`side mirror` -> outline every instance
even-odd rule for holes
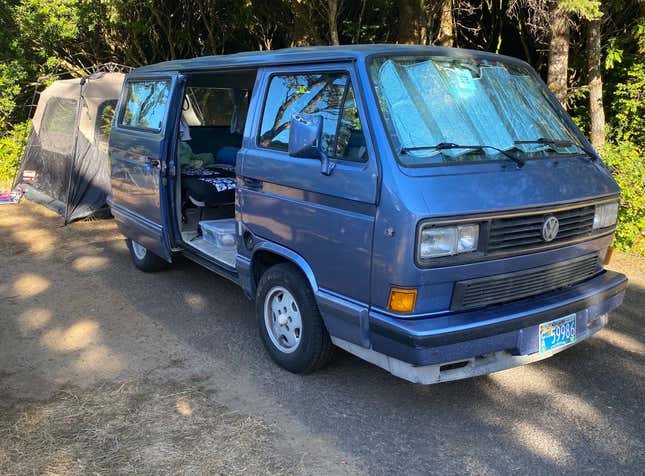
[[[300,158],[320,159],[321,163],[321,173],[325,175],[331,175],[335,165],[321,149],[321,144],[323,128],[323,117],[320,115],[308,114],[296,114],[291,118],[290,127],[288,149],[289,156]]]

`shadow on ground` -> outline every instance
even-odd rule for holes
[[[61,228],[61,219],[38,205],[25,203],[0,210],[0,440],[0,473],[21,473],[21,452],[37,450],[42,433],[55,434],[61,443],[38,453],[37,469],[53,467],[61,461],[71,461],[70,472],[83,472],[105,467],[105,455],[119,461],[119,472],[139,471],[163,453],[158,471],[230,472],[321,473],[505,473],[516,471],[550,474],[575,471],[640,473],[644,464],[643,416],[645,363],[644,317],[645,287],[641,260],[636,263],[624,306],[610,317],[610,326],[593,338],[546,361],[484,377],[426,387],[409,384],[340,351],[331,366],[311,376],[295,376],[281,370],[268,360],[257,337],[252,305],[235,285],[182,258],[168,271],[147,275],[132,268],[125,245],[112,221],[84,222]],[[75,416],[91,433],[69,424]],[[135,394],[145,402],[132,401]]]

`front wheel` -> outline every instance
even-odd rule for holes
[[[127,245],[134,265],[139,269],[145,272],[152,272],[159,271],[167,267],[168,263],[164,260],[150,251],[139,243],[130,239],[127,239]]]
[[[303,374],[312,372],[324,366],[332,357],[333,345],[318,310],[313,293],[304,275],[294,266],[286,263],[273,266],[263,274],[258,285],[256,297],[256,314],[261,338],[270,356],[277,364],[293,373]]]

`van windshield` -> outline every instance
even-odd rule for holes
[[[547,98],[544,88],[534,77],[528,68],[492,60],[440,57],[398,56],[377,58],[370,64],[370,74],[387,128],[403,165],[414,166],[476,161],[509,160],[508,154],[517,154],[522,160],[584,153],[573,131],[558,114]],[[444,145],[460,145],[450,149]],[[470,148],[461,145],[478,146]]]

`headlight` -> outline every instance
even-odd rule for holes
[[[613,202],[597,205],[595,207],[595,211],[593,223],[593,229],[607,228],[616,224],[619,205],[618,202]]]
[[[453,255],[477,250],[479,234],[479,224],[466,224],[462,225],[445,227],[432,227],[427,225],[421,229],[419,244],[419,259],[425,259]]]

